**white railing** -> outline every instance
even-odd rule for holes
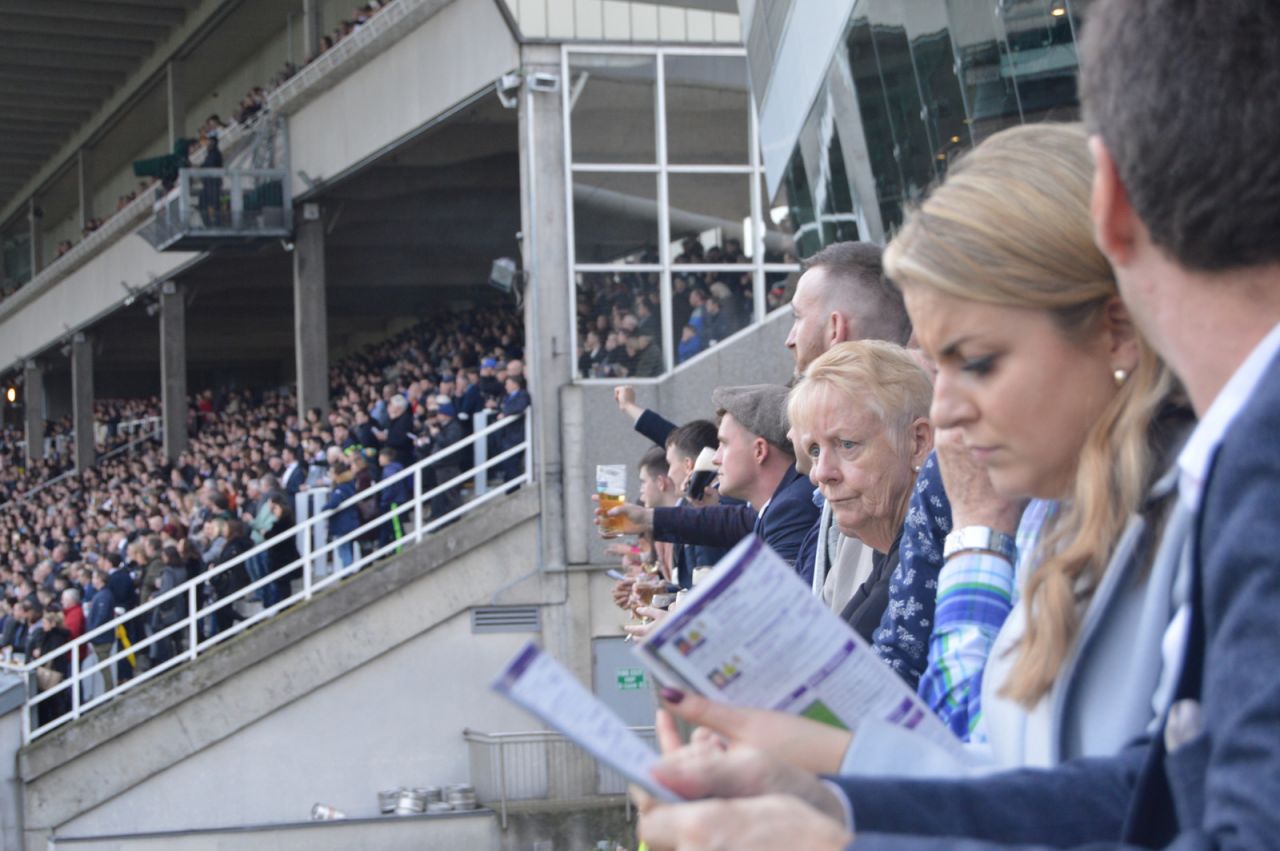
[[[453,445],[360,492],[334,508],[308,518],[225,563],[218,564],[37,659],[29,660],[18,670],[27,675],[27,700],[22,722],[24,744],[74,720],[111,699],[209,651],[213,647],[313,595],[409,543],[422,541],[423,537],[497,497],[512,491],[531,480],[530,446],[530,414],[526,412],[494,423]],[[431,500],[459,488],[478,472],[469,468],[431,487],[424,480],[424,473],[435,468],[462,466],[455,455],[490,436],[514,428],[522,429],[523,440],[482,462],[485,471],[518,457],[521,473],[435,518],[426,516]],[[335,514],[349,509],[407,478],[412,481],[413,500],[359,525],[356,529],[315,545],[318,534]],[[201,594],[209,582],[223,573],[268,553],[271,548],[301,534],[300,557],[222,597]],[[302,571],[302,588],[219,632],[207,627],[217,613],[298,570]],[[107,656],[99,661],[91,651],[93,640],[116,635],[121,626],[127,635],[131,624],[148,622],[160,606],[185,599],[186,614],[172,624],[154,629],[125,648],[114,644]],[[412,529],[402,537],[354,557],[350,563],[331,573],[326,570],[334,553],[396,518],[412,520]],[[111,671],[118,662],[168,640],[173,655],[109,689],[98,688],[101,672]],[[61,661],[70,674],[45,691],[37,691],[35,669]],[[69,693],[70,707],[45,723],[38,721],[39,706],[60,695]],[[173,648],[175,641],[185,641],[185,649]]]
[[[463,729],[463,738],[468,744],[471,780],[479,802],[498,811],[502,829],[507,829],[508,802],[538,800],[565,803],[582,803],[601,797],[625,797],[628,821],[631,813],[627,779],[596,761],[594,757],[558,733],[551,731],[509,732],[492,733]],[[630,727],[642,740],[656,744],[655,727]]]
[[[371,59],[380,54],[393,42],[414,29],[416,25],[447,4],[438,0],[392,0],[356,30],[320,55],[267,95],[267,108],[279,114],[289,114],[296,111],[317,95],[331,88]]]
[[[143,221],[150,216],[159,188],[157,184],[149,187],[139,193],[138,197],[106,219],[102,226],[87,235],[67,252],[53,260],[33,278],[19,288],[7,301],[16,297],[25,289],[31,288],[33,292],[38,288],[64,278],[96,256],[125,233],[131,232]]]

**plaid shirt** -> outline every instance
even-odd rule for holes
[[[1024,512],[1017,532],[1017,568],[1004,558],[992,554],[973,552],[959,554],[947,561],[939,574],[935,626],[930,638],[929,665],[919,683],[918,694],[962,741],[985,741],[986,736],[980,724],[982,679],[986,661],[997,636],[1018,597],[1017,576],[1028,569],[1027,561],[1034,554],[1040,534],[1058,504],[1045,500],[1033,500]]]

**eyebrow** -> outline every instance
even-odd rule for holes
[[[953,341],[945,347],[939,353],[939,359],[955,357],[960,346],[971,339],[972,335],[959,338]]]

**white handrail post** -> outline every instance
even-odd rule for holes
[[[188,655],[193,661],[197,655],[197,646],[199,642],[199,633],[198,629],[199,619],[197,615],[198,609],[197,584],[193,583],[188,590],[188,606],[189,642]]]
[[[523,454],[525,472],[529,479],[532,480],[533,465],[532,462],[532,422],[531,409],[527,408],[522,416],[524,416],[525,448]]]
[[[313,569],[312,544],[312,532],[315,527],[314,519],[309,519],[303,531],[302,540],[303,544],[301,556],[303,561],[303,578],[304,600],[310,600],[312,593]]]
[[[69,651],[71,658],[71,676],[72,714],[73,719],[78,719],[80,716],[80,651],[85,645],[81,645],[78,647],[74,647]]]
[[[487,486],[488,470],[483,467],[488,455],[487,449],[488,445],[487,437],[476,439],[473,444],[474,466],[476,473],[474,479],[474,494],[478,496],[486,492]],[[490,413],[488,409],[483,409],[474,415],[474,433],[482,432],[488,425]]]
[[[415,469],[413,473],[414,499],[414,529],[415,541],[420,542],[423,536],[424,521],[422,479],[422,473],[421,469]]]

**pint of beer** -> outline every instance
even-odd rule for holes
[[[695,500],[701,500],[707,487],[715,477],[718,471],[713,459],[717,451],[710,447],[704,447],[695,462],[694,469],[689,481],[689,496]]]
[[[596,489],[600,510],[606,514],[601,519],[600,530],[602,538],[616,538],[622,535],[624,518],[607,516],[608,510],[623,505],[626,497],[626,465],[598,465]]]

